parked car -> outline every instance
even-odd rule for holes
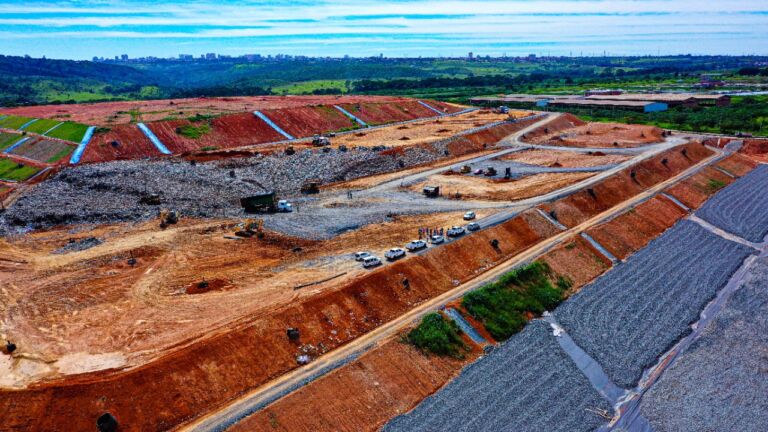
[[[483,175],[483,169],[478,169],[474,171],[474,174],[477,175]]]
[[[381,261],[378,257],[370,255],[370,256],[365,257],[362,261],[364,269],[365,268],[369,268],[381,265]]]
[[[406,245],[406,249],[409,251],[415,251],[426,248],[427,247],[427,243],[425,241],[421,240],[413,240]]]
[[[393,248],[391,249],[385,253],[385,258],[390,261],[393,261],[403,257],[406,255],[406,251],[401,248]]]
[[[362,261],[367,257],[371,256],[371,253],[363,251],[355,253],[355,260],[358,261]]]
[[[466,233],[465,228],[461,227],[454,226],[447,230],[447,235],[450,237],[458,237]]]
[[[470,211],[466,213],[465,213],[463,217],[463,219],[467,221],[473,220],[476,218],[476,214],[474,211]]]
[[[480,225],[476,222],[472,222],[467,225],[467,230],[470,231],[476,231],[480,229]]]
[[[279,200],[277,206],[277,210],[280,212],[288,213],[293,211],[293,207],[291,203],[286,200]]]
[[[433,244],[439,244],[444,243],[445,239],[444,236],[440,235],[433,235],[432,237],[431,235],[430,242]]]

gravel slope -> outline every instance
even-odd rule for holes
[[[695,223],[684,220],[655,240],[624,263],[617,266],[562,304],[555,312],[556,318],[581,348],[597,360],[616,384],[625,388],[634,387],[645,368],[655,363],[658,357],[688,332],[690,324],[698,319],[700,312],[753,250],[729,241],[708,232]]]
[[[660,380],[645,395],[640,410],[657,432],[690,431],[768,431],[768,319],[768,258],[760,258],[751,269],[744,286],[736,292],[718,317],[707,326],[702,335],[664,374]]]
[[[762,242],[768,231],[768,186],[768,166],[760,165],[754,170],[718,193],[712,198],[697,212],[698,216],[710,223],[724,230],[756,243]]]
[[[586,408],[610,410],[608,403],[602,399],[559,346],[547,323],[538,320],[530,323],[523,332],[513,337],[496,350],[467,367],[456,379],[434,395],[426,399],[411,412],[394,419],[384,427],[384,431],[496,431],[505,430],[519,432],[533,431],[566,432],[591,431],[606,422],[600,417],[587,411]]]

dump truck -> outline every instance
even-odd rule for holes
[[[241,205],[244,209],[246,213],[285,212],[292,212],[293,208],[289,202],[285,200],[277,200],[274,191],[242,198],[240,199]]]
[[[430,198],[438,197],[440,194],[440,187],[438,186],[425,186],[423,189],[423,194],[427,197],[432,197]]]
[[[492,166],[488,166],[485,172],[485,176],[492,177],[497,175],[497,170]]]
[[[330,146],[331,143],[329,138],[323,135],[314,134],[312,144],[317,147],[319,147]]]
[[[301,193],[306,194],[316,194],[320,192],[321,181],[316,179],[312,179],[314,180],[309,180],[303,183],[301,187]]]

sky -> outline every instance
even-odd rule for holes
[[[570,55],[725,54],[768,54],[768,0],[504,0],[500,1],[364,0],[321,1],[209,0],[175,1],[75,0],[66,1],[0,0],[0,54],[55,58],[86,59],[127,54],[131,57],[150,56],[166,57],[188,54],[198,55],[210,52],[228,55],[255,54],[285,54],[315,56],[370,56],[382,54],[389,57],[462,56],[471,51],[478,55]]]

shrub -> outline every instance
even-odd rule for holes
[[[185,125],[180,127],[176,129],[177,134],[193,139],[197,139],[206,134],[210,132],[210,128],[208,124],[202,124],[200,125]]]
[[[445,319],[440,313],[430,313],[424,317],[419,325],[408,333],[406,340],[423,351],[443,356],[449,356],[457,358],[463,358],[463,352],[469,349],[460,336],[461,332],[456,323],[451,320]]]
[[[482,323],[496,340],[505,340],[522,329],[527,321],[526,315],[530,313],[540,316],[544,311],[554,309],[563,299],[564,293],[570,288],[571,283],[567,278],[558,277],[554,287],[550,279],[553,275],[548,265],[542,262],[536,262],[502,275],[497,282],[485,285],[479,289],[468,294],[463,298],[462,305],[471,315]]]
[[[710,179],[707,184],[707,188],[710,193],[713,193],[725,187],[726,183],[722,181],[714,179]]]

